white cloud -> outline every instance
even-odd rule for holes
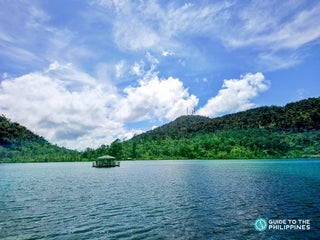
[[[43,11],[39,8],[33,5],[32,7],[32,5],[27,8],[28,17],[26,23],[25,23],[28,28],[32,28],[36,29],[38,28],[42,28],[42,24],[50,19],[50,17]]]
[[[31,51],[27,50],[22,47],[18,47],[14,45],[5,43],[4,43],[1,45],[0,43],[1,55],[5,57],[9,60],[20,61],[24,62],[26,64],[31,63],[29,62],[35,63],[39,61],[38,56]]]
[[[71,63],[62,64],[56,61],[49,65],[48,69],[44,71],[45,74],[49,76],[53,79],[58,79],[68,86],[80,85],[81,88],[85,85],[90,86],[92,86],[96,85],[96,81],[94,78],[73,66],[73,64]]]
[[[174,56],[175,54],[175,53],[171,51],[163,50],[162,52],[162,56],[166,57],[169,56]]]
[[[121,25],[123,24],[122,20],[118,21],[115,25],[115,42],[122,48],[126,48],[131,50],[149,49],[156,45],[160,43],[160,39],[158,35],[155,31],[144,24],[144,23],[134,19],[131,19],[129,24],[132,26],[125,26]]]
[[[36,1],[31,2],[22,0],[23,1],[9,1],[2,5],[0,11],[0,57],[5,58],[5,67],[12,69],[24,69],[25,71],[30,71],[44,67],[50,62],[57,60],[62,61],[74,62],[78,63],[94,57],[98,55],[97,51],[92,51],[92,46],[85,45],[88,38],[95,38],[92,35],[88,36],[82,32],[87,24],[82,17],[70,22],[68,16],[65,17],[63,26],[60,24],[56,25],[56,21],[61,16],[49,8],[45,8]],[[76,13],[72,17],[77,18]],[[81,21],[81,29],[79,26]]]
[[[186,81],[193,76],[200,82],[211,82],[199,76],[211,76],[215,69],[237,65],[237,69],[247,67],[257,71],[273,71],[291,67],[302,62],[306,48],[318,44],[320,37],[320,2],[307,0],[269,1],[260,0],[252,1],[220,1],[213,3],[195,1],[185,4],[180,1],[172,1],[165,3],[158,0],[147,0],[143,1],[91,0],[95,5],[69,5],[73,7],[86,6],[85,11],[75,11],[71,16],[65,16],[62,26],[59,20],[61,14],[50,8],[43,9],[35,2],[31,4],[25,1],[8,1],[0,11],[0,53],[3,65],[1,72],[3,81],[0,87],[0,107],[13,119],[22,123],[29,121],[30,126],[56,142],[71,145],[75,143],[68,137],[72,136],[80,142],[101,141],[107,135],[106,139],[124,132],[125,121],[137,121],[156,118],[173,119],[198,105],[197,97],[190,94],[183,84],[184,79],[168,77],[170,73],[186,76]],[[269,87],[263,75],[257,73],[246,75],[238,79],[226,80],[218,95],[212,98],[199,112],[205,115],[214,116],[245,109],[254,106],[252,99]],[[32,72],[16,78],[11,78],[22,72],[30,72],[48,65],[48,61],[53,63],[43,71]],[[239,59],[244,60],[246,64],[238,65]],[[71,62],[74,64],[61,64],[64,62]],[[117,89],[116,84],[125,90]],[[228,50],[220,47],[222,43]],[[163,61],[160,65],[157,57]],[[141,80],[136,83],[136,76]],[[125,86],[130,81],[131,86]],[[161,79],[160,74],[166,75]]]
[[[3,41],[8,42],[12,42],[13,41],[12,37],[11,37],[6,33],[1,31],[1,28],[0,31],[0,40]]]
[[[12,79],[7,79],[1,82],[0,89],[0,110],[7,116],[13,120],[23,124],[35,132],[43,136],[50,141],[57,144],[72,148],[81,148],[93,146],[111,141],[114,137],[125,133],[123,123],[114,121],[108,113],[108,105],[113,104],[117,98],[117,94],[109,87],[100,84],[91,77],[68,64],[64,66],[56,62],[43,72],[34,72]]]
[[[173,3],[163,5],[156,1],[121,1],[99,0],[92,2],[112,11],[115,15],[115,21],[113,22],[114,38],[115,43],[122,49],[131,50],[152,50],[157,51],[165,56],[171,55],[177,47],[181,52],[185,52],[184,43],[178,40],[180,33],[189,35],[207,32],[211,30],[214,24],[214,20],[222,18],[225,9],[233,5],[226,1],[222,1],[221,3],[201,5],[188,3],[181,5]],[[165,50],[170,48],[170,51]]]
[[[135,129],[128,131],[123,135],[121,139],[126,140],[131,139],[131,138],[144,132],[143,130],[139,129]]]
[[[3,72],[5,73],[2,73],[2,79],[6,79],[9,78],[9,74],[7,72]]]
[[[261,92],[265,91],[269,88],[269,84],[265,79],[263,74],[259,72],[254,74],[250,73],[243,76],[239,79],[233,79],[225,80],[223,85],[216,96],[208,100],[207,104],[197,111],[197,114],[206,116],[215,117],[226,113],[233,112],[242,111],[250,108],[254,106],[254,103],[251,102],[251,99],[257,96]]]
[[[85,4],[85,11],[75,11],[71,16],[65,16],[65,20],[63,25],[58,21],[61,16],[55,9],[45,8],[36,2],[30,3],[25,1],[9,2],[1,9],[0,50],[2,56],[10,61],[5,67],[26,69],[39,68],[55,60],[72,62],[92,70],[101,62],[119,62],[118,56],[131,62],[134,56],[140,55],[143,51],[150,51],[156,55],[160,54],[165,57],[174,54],[174,57],[166,60],[194,59],[201,60],[205,63],[209,56],[215,56],[215,48],[221,49],[220,43],[230,49],[251,47],[250,56],[255,64],[263,55],[267,65],[276,64],[274,59],[283,60],[278,66],[286,66],[285,61],[291,56],[291,52],[285,53],[279,51],[285,50],[292,51],[320,40],[320,24],[318,16],[320,9],[320,4],[315,1],[310,3],[305,0],[291,0],[279,2],[258,0],[254,1],[218,1],[214,3],[204,3],[197,1],[191,1],[186,4],[178,1],[173,1],[165,4],[158,0],[135,1],[97,0],[92,0],[90,5]],[[212,52],[205,54],[202,48],[202,40]],[[115,76],[120,76],[123,72],[119,69],[113,69]],[[299,63],[301,57],[298,53],[297,61],[290,62],[294,64]],[[99,27],[92,28],[97,22]],[[284,54],[285,58],[277,57]],[[12,13],[16,18],[11,18]]]
[[[320,10],[320,4],[315,4],[301,10],[301,5],[303,5],[305,1],[285,1],[275,4],[271,1],[259,0],[248,5],[241,9],[236,11],[234,15],[238,17],[237,22],[232,25],[227,20],[225,30],[219,36],[223,39],[225,44],[234,47],[239,47],[254,46],[271,50],[296,49],[319,38],[320,36],[320,18],[318,17]]]
[[[198,101],[197,97],[189,94],[187,89],[185,89],[182,82],[178,79],[170,77],[167,79],[159,79],[156,75],[149,79],[139,80],[139,87],[126,87],[124,90],[126,96],[120,100],[116,107],[114,114],[116,119],[120,121],[125,121],[132,122],[155,118],[162,119],[168,119],[172,120],[177,117],[186,113],[186,108],[192,109],[197,105]]]
[[[320,3],[319,3],[310,9],[302,11],[296,14],[291,22],[289,22],[282,27],[282,28],[278,30],[277,34],[275,34],[276,38],[275,40],[277,44],[284,48],[291,48],[295,49],[300,47],[317,39],[320,37],[320,21],[319,17],[320,11]]]
[[[139,81],[137,87],[126,87],[123,91],[124,95],[119,94],[118,90],[110,82],[98,80],[78,69],[72,63],[62,64],[58,62],[53,62],[45,70],[29,73],[16,78],[6,79],[0,83],[0,111],[11,119],[22,124],[53,143],[70,148],[83,149],[87,147],[96,147],[102,144],[107,144],[117,138],[128,138],[143,131],[136,129],[125,129],[125,123],[130,122],[159,119],[164,120],[171,120],[185,113],[187,108],[192,109],[197,105],[198,100],[194,95],[190,95],[180,80],[170,77],[166,79],[159,79],[157,75],[150,70],[144,73],[144,78]],[[149,61],[156,62],[150,54]],[[151,69],[155,68],[152,63]]]
[[[266,71],[274,71],[280,69],[286,69],[298,64],[302,61],[300,57],[296,53],[290,54],[292,53],[279,54],[272,52],[268,52],[270,53],[262,53],[258,55],[257,64]]]
[[[115,74],[116,78],[119,78],[123,76],[125,69],[126,65],[125,67],[126,64],[124,60],[122,60],[116,64],[115,67]]]
[[[320,11],[320,3],[302,0],[291,0],[279,2],[258,0],[246,2],[224,1],[208,4],[191,1],[190,3],[180,4],[174,1],[164,5],[159,1],[122,1],[100,0],[93,2],[114,12],[113,32],[115,41],[119,48],[127,50],[147,50],[157,51],[165,57],[173,53],[178,57],[185,55],[191,57],[197,55],[197,50],[199,46],[192,43],[192,39],[198,36],[204,37],[216,44],[217,40],[228,49],[249,47],[253,49],[254,58],[259,61],[263,55],[269,69],[280,69],[300,63],[303,56],[297,53],[297,60],[286,64],[286,60],[293,54],[291,52],[320,39],[320,20],[318,16]],[[280,61],[280,65],[275,66],[275,58]],[[282,58],[278,55],[285,56]]]
[[[146,79],[150,78],[151,75],[152,77],[155,73],[156,75],[155,70],[158,64],[159,64],[159,60],[151,54],[148,51],[145,56],[146,60],[147,61],[141,60],[138,62],[136,62],[131,66],[130,73],[139,77],[142,77]]]
[[[160,42],[160,37],[157,31],[153,27],[152,25],[144,21],[149,9],[155,5],[149,1],[147,4],[130,1],[96,1],[95,3],[104,7],[111,9],[115,14],[115,18],[113,22],[114,36],[114,40],[117,45],[122,49],[128,50],[134,50],[149,49],[159,44]]]
[[[144,62],[140,61],[140,63],[136,62],[135,62],[131,68],[130,73],[139,77],[143,75],[144,71]]]
[[[230,8],[233,4],[227,1],[223,1],[213,4],[208,4],[204,5],[198,4],[187,3],[182,6],[177,8],[172,5],[169,5],[168,10],[164,13],[163,18],[163,29],[167,32],[169,36],[174,36],[179,33],[184,32],[189,34],[200,33],[207,33],[212,31],[217,22],[226,17],[225,12],[226,9]]]

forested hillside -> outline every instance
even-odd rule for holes
[[[120,159],[219,159],[242,158],[290,158],[313,157],[320,157],[320,98],[312,98],[288,104],[283,107],[272,106],[270,107],[261,107],[212,119],[200,116],[181,116],[174,121],[165,125],[137,136],[127,141],[122,142],[118,140],[114,142],[109,146],[103,146],[94,151],[90,150],[85,152],[85,156],[104,154],[106,153],[113,154]]]
[[[80,155],[78,152],[59,147],[51,144],[42,137],[35,134],[23,126],[17,123],[12,122],[4,116],[0,116],[0,162],[35,162],[58,161],[80,161]]]
[[[270,130],[298,132],[313,130],[320,130],[320,98],[312,98],[293,103],[290,103],[283,107],[272,106],[270,107],[261,107],[233,114],[226,115],[221,117],[211,119],[206,117],[198,116],[183,116],[170,123],[135,137],[135,139],[159,139],[163,136],[174,138],[178,138],[201,133],[207,133],[226,130],[264,129]]]
[[[81,153],[56,146],[51,144],[44,139],[17,123],[12,122],[4,116],[0,116],[0,162],[35,162],[58,161],[91,161],[99,156],[107,154],[114,156],[118,159],[229,159],[252,158],[287,158],[320,157],[320,98],[312,98],[288,104],[283,107],[274,106],[268,107],[261,107],[212,119],[207,117],[191,115],[179,117],[174,121],[125,141],[116,140],[109,145],[103,145],[96,149],[88,149]]]

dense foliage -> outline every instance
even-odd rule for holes
[[[53,145],[48,142],[43,138],[33,133],[29,130],[23,126],[19,125],[18,123],[12,122],[4,116],[0,116],[0,162],[36,162],[59,161],[78,161],[82,159],[79,153],[71,150]]]
[[[283,107],[261,107],[212,119],[200,116],[183,116],[168,124],[137,136],[127,141],[121,142],[118,140],[114,142],[109,146],[103,146],[95,150],[88,150],[85,152],[86,156],[96,156],[106,154],[113,154],[119,159],[213,159],[258,158],[289,158],[312,157],[320,157],[320,98],[310,98],[310,99],[288,104]]]
[[[283,132],[260,129],[251,129],[249,130],[230,130],[218,131],[214,133],[202,134],[196,134],[189,138],[173,138],[169,137],[162,139],[145,141],[139,140],[140,141],[130,140],[122,143],[122,157],[125,159],[227,159],[250,158],[287,158],[310,157],[320,157],[320,131],[315,130],[306,132]]]
[[[183,116],[170,123],[138,136],[134,139],[160,139],[163,137],[170,137],[175,139],[201,133],[213,133],[217,131],[230,130],[259,129],[263,129],[281,131],[299,131],[320,130],[320,98],[312,98],[288,104],[283,107],[272,106],[270,107],[261,107],[212,119],[200,116]]]
[[[0,162],[29,162],[62,161],[89,161],[106,154],[114,156],[118,159],[227,159],[250,158],[285,158],[320,157],[320,98],[311,98],[279,107],[275,106],[267,107],[261,107],[212,119],[201,116],[181,116],[172,122],[137,136],[127,141],[116,140],[109,145],[103,145],[96,149],[87,149],[81,153],[56,146],[49,143],[45,140],[19,124],[12,122],[4,116],[0,116]]]

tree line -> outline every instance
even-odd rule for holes
[[[212,119],[201,116],[181,116],[174,121],[150,131],[136,136],[129,140],[125,141],[116,140],[109,146],[104,146],[95,150],[85,151],[85,155],[113,154],[119,159],[221,159],[254,158],[290,158],[313,157],[320,157],[320,98],[312,98],[288,104],[283,107],[272,106],[270,107],[261,107]]]
[[[84,151],[80,152],[68,149],[51,144],[42,137],[35,134],[20,124],[12,122],[4,116],[0,116],[0,162],[35,162],[58,161],[91,161],[102,155],[111,155],[119,159],[133,160],[138,159],[227,159],[250,158],[287,158],[320,157],[320,98],[310,98],[305,100],[287,104],[283,107],[272,106],[268,107],[261,107],[212,119],[207,117],[193,115],[189,116],[182,116],[171,122],[155,129],[136,136],[129,140],[123,141],[117,139],[109,145],[104,144],[96,149],[88,148]]]

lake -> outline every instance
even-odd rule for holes
[[[286,160],[204,160],[150,161],[123,161],[119,168],[92,168],[90,163],[46,163],[0,164],[0,239],[157,239],[320,239],[320,159]],[[264,218],[268,223],[267,230],[261,229],[259,224],[254,224],[257,218]]]

